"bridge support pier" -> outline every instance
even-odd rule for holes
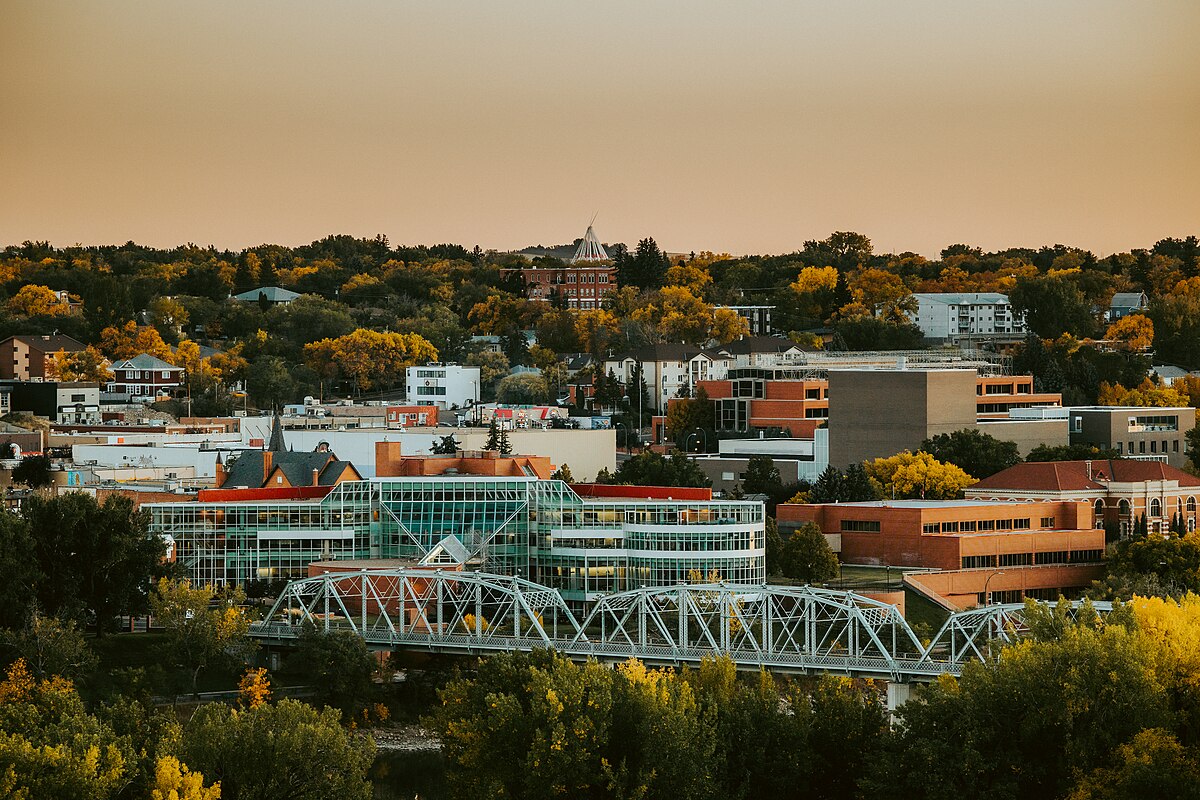
[[[886,705],[889,715],[893,715],[897,709],[909,700],[912,692],[913,684],[909,683],[900,683],[889,681],[887,685],[887,694]]]

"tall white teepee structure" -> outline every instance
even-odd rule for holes
[[[593,227],[590,223],[585,234],[579,244],[574,255],[571,260],[571,264],[608,261],[609,257],[603,246],[594,233]]]

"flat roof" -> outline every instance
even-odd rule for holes
[[[974,507],[1010,507],[1022,502],[1009,500],[1001,501],[963,499],[959,500],[921,500],[897,499],[895,500],[861,501],[820,504],[829,505],[869,508],[934,509]]]

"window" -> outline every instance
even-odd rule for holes
[[[810,388],[805,390],[805,399],[820,399],[820,388]]]
[[[1079,550],[1071,551],[1069,560],[1073,563],[1089,563],[1101,561],[1103,556],[1103,550],[1099,549],[1093,549],[1089,550]]]
[[[844,532],[880,532],[881,526],[879,521],[859,520],[848,520],[842,519],[840,529]]]
[[[923,534],[935,534],[940,532],[940,527],[939,523],[925,523],[923,526]]]
[[[1034,563],[1038,565],[1067,563],[1069,558],[1069,553],[1066,551],[1051,551],[1049,552],[1041,552],[1034,554]]]
[[[992,555],[985,555],[981,556],[966,556],[961,559],[961,568],[966,569],[971,569],[992,567],[996,566],[996,556]]]
[[[1162,506],[1161,501],[1157,498],[1152,498],[1149,505],[1149,517],[1162,517]]]
[[[1028,553],[1011,553],[998,555],[998,566],[1002,567],[1011,566],[1022,566],[1031,565],[1033,560],[1032,554]]]
[[[1103,528],[1104,526],[1105,502],[1101,499],[1095,500],[1094,509],[1094,517],[1095,515],[1094,526],[1097,528]]]
[[[1055,518],[1052,516],[1048,517],[1042,517],[1040,520],[1040,527],[1045,528],[1051,529],[1055,527]]]
[[[1196,498],[1193,496],[1188,496],[1186,503],[1186,508],[1189,513],[1195,513],[1196,509]]]
[[[161,377],[164,379],[169,379],[170,377],[170,371],[168,370],[162,370]]]
[[[958,532],[959,528],[959,522],[942,522],[941,525],[941,532]]]

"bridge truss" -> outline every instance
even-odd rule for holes
[[[804,586],[693,584],[621,592],[601,597],[581,620],[554,589],[520,578],[472,572],[395,569],[334,572],[290,583],[262,622],[253,624],[251,634],[264,643],[294,642],[307,622],[327,631],[346,630],[360,636],[373,648],[473,654],[552,648],[568,657],[616,661],[635,658],[654,664],[695,665],[707,656],[726,655],[741,667],[808,673],[826,672],[907,682],[929,680],[943,673],[960,674],[964,663],[988,659],[996,642],[1010,642],[1027,632],[1023,604],[994,605],[953,614],[929,644],[923,644],[895,606],[851,592]],[[1094,604],[1098,613],[1108,611],[1106,604]]]

